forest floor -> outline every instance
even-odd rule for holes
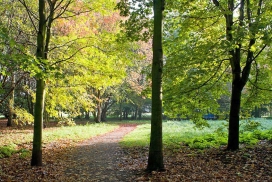
[[[182,146],[176,149],[172,148],[164,149],[164,160],[166,172],[152,172],[150,175],[144,172],[147,162],[148,148],[121,148],[118,143],[125,135],[136,128],[136,124],[123,124],[114,131],[84,141],[79,143],[74,143],[68,140],[66,141],[45,144],[43,150],[43,167],[30,167],[30,157],[25,158],[21,158],[16,154],[8,158],[0,159],[0,181],[28,181],[30,182],[41,181],[94,182],[110,182],[151,181],[155,182],[190,181],[272,181],[272,143],[269,141],[262,141],[257,146],[248,148],[242,145],[240,151],[227,151],[220,149],[192,150],[185,146]]]

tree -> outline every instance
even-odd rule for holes
[[[211,1],[201,1],[185,3],[187,1],[173,2],[168,5],[173,9],[167,15],[166,25],[167,29],[165,42],[166,54],[166,71],[164,77],[165,90],[164,98],[167,112],[175,114],[183,113],[190,113],[190,116],[198,115],[199,119],[208,109],[217,112],[218,105],[218,99],[230,96],[229,127],[228,150],[235,150],[239,148],[239,123],[241,106],[248,109],[248,106],[252,107],[256,104],[260,105],[264,100],[261,96],[265,90],[270,90],[271,83],[268,81],[271,64],[268,61],[271,39],[270,13],[271,3],[262,1],[238,0],[234,1],[230,0],[220,1],[215,0]],[[258,98],[259,102],[255,102]]]
[[[45,94],[45,81],[41,74],[40,76],[36,78],[36,98],[34,114],[34,126],[33,145],[31,163],[32,166],[42,166],[42,139],[43,117],[44,104]],[[46,27],[47,29],[45,10],[46,12],[45,0],[39,0],[39,21],[38,28],[37,41],[37,45],[36,58],[41,62],[45,59],[47,58],[48,49],[50,38],[50,37],[47,40],[45,45],[46,35]],[[52,24],[53,17],[50,17],[49,22],[51,21]],[[51,24],[47,25],[49,26],[47,30],[51,29]],[[48,35],[50,36],[50,32],[49,30]]]
[[[252,2],[249,0],[242,0],[235,2],[234,0],[228,1],[226,6],[223,6],[218,0],[213,0],[213,2],[220,10],[224,14],[225,20],[226,38],[228,42],[232,44],[232,48],[228,52],[230,56],[229,60],[230,62],[232,74],[232,82],[231,99],[229,125],[228,143],[227,148],[229,150],[235,150],[239,149],[239,118],[241,103],[241,99],[242,91],[249,79],[250,74],[252,65],[256,60],[257,58],[267,46],[267,42],[260,40],[265,37],[264,31],[269,28],[262,19],[265,14],[265,8],[270,5],[262,0]],[[239,12],[237,20],[238,23],[235,23],[235,6],[239,4]],[[239,35],[236,38],[233,32],[237,32],[237,34],[244,33],[249,36],[243,40],[243,37]],[[258,34],[263,34],[261,39]],[[243,67],[243,59],[246,59]],[[256,50],[256,46],[260,48],[259,50]]]
[[[30,47],[28,43],[31,39],[29,35],[33,33],[27,28],[29,24],[27,22],[27,14],[23,11],[23,7],[18,1],[8,0],[4,0],[0,2],[1,6],[0,13],[2,14],[1,25],[1,45],[0,47],[2,54],[0,63],[1,67],[1,82],[0,86],[1,90],[1,98],[0,102],[1,108],[1,113],[5,115],[8,119],[7,126],[10,126],[17,123],[12,122],[15,113],[14,107],[22,105],[23,99],[18,99],[18,95],[22,92],[22,85],[25,80],[29,77],[29,74],[23,69],[24,65],[29,64],[28,56],[24,54],[24,50]]]
[[[147,169],[149,171],[159,170],[160,171],[164,170],[163,157],[162,133],[162,82],[163,60],[162,35],[162,26],[163,12],[165,4],[164,5],[164,0],[154,0],[153,4],[154,12],[154,20],[153,45],[152,47],[153,51],[152,74],[152,106],[151,125],[151,129],[150,144]]]
[[[163,61],[162,38],[162,24],[164,5],[165,7],[164,0],[154,0],[153,2],[148,0],[140,3],[135,0],[130,1],[123,0],[118,3],[117,7],[121,10],[120,14],[124,16],[129,16],[129,19],[124,21],[122,25],[125,29],[127,35],[126,38],[133,41],[137,41],[141,40],[148,41],[152,34],[153,37],[153,43],[152,47],[153,51],[152,71],[151,76],[152,74],[152,105],[151,128],[151,132],[149,154],[148,158],[147,171],[164,170],[162,144],[162,83]],[[151,8],[153,4],[153,9],[154,17],[153,22],[150,16],[152,13]]]

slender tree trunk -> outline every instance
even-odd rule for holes
[[[260,118],[261,117],[260,108],[257,106],[255,106],[254,111],[254,117],[256,118]]]
[[[92,113],[94,120],[94,122],[97,122],[97,113],[98,112],[94,111]]]
[[[139,109],[138,114],[138,120],[141,120],[142,118],[142,109]]]
[[[99,103],[97,107],[97,118],[96,122],[99,123],[101,122],[101,103]]]
[[[26,92],[26,97],[28,108],[30,114],[34,115],[34,103],[33,103],[31,95],[30,96],[29,92]],[[30,82],[32,81],[27,81],[29,82],[25,84],[28,84],[28,87],[31,88],[31,83]]]
[[[90,113],[91,112],[87,111],[85,113],[85,119],[88,120],[90,119]]]
[[[139,109],[138,108],[140,107],[136,106],[135,108],[134,119],[137,120],[138,118],[137,119],[138,115],[138,111]]]
[[[45,82],[41,75],[36,80],[36,100],[34,112],[34,124],[33,145],[32,154],[31,165],[34,166],[42,166],[42,140],[43,118],[44,102],[45,94]],[[45,6],[45,0],[39,0],[39,25],[37,37],[37,50],[36,55],[37,59],[45,59],[45,35],[46,27]]]
[[[162,78],[163,60],[162,37],[162,24],[164,5],[164,0],[153,0],[154,16],[154,25],[153,44],[152,48],[153,48],[152,74],[152,107],[151,126],[151,130],[150,143],[148,160],[147,171],[154,171],[156,170],[161,171],[165,170],[163,162],[163,156],[162,133]]]
[[[32,155],[31,164],[33,166],[42,166],[42,139],[43,119],[43,111],[44,107],[45,89],[45,81],[42,79],[37,79],[36,84],[36,98],[34,120],[34,126],[33,145]]]
[[[119,120],[122,121],[122,115],[123,117],[122,108],[122,100],[119,105],[119,110],[120,116]]]
[[[8,109],[9,109],[8,114],[9,112],[8,118],[7,127],[11,127],[13,123],[14,107],[15,91],[15,74],[12,74],[11,77],[11,87],[12,91],[10,95],[9,103],[7,104],[9,104]]]
[[[241,91],[240,87],[235,84],[233,84],[232,89],[231,100],[230,113],[229,124],[229,128],[228,141],[227,150],[235,150],[239,149],[239,117],[241,101],[241,95],[242,89]]]

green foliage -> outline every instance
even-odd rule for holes
[[[151,0],[140,1],[136,0],[129,1],[123,0],[121,0],[121,1],[117,3],[117,7],[120,11],[120,15],[122,16],[129,17],[129,18],[121,22],[121,27],[125,29],[126,39],[137,41],[142,40],[146,41],[149,40],[152,35],[153,29],[152,31],[153,25],[153,19],[149,17],[152,15],[152,6],[153,4]]]
[[[15,115],[16,113],[16,118],[14,119],[14,123],[17,125],[21,126],[33,124],[34,122],[34,118],[32,114],[28,113],[29,112],[25,110],[27,109],[17,107],[14,109]]]
[[[241,121],[241,130],[240,130],[241,132],[252,131],[257,130],[261,125],[261,123],[257,121],[252,120],[248,119],[250,120],[245,120]]]
[[[19,153],[19,157],[23,159],[28,158],[31,156],[31,151],[27,149],[25,149],[24,148],[17,151]]]
[[[72,119],[74,118],[60,118],[57,125],[60,126],[75,126],[76,124],[74,120]]]
[[[25,158],[30,157],[31,153],[31,151],[27,149],[22,148],[20,149],[16,149],[18,148],[17,145],[13,144],[9,145],[0,147],[0,159],[3,158],[12,156],[14,154],[18,153],[20,158]]]
[[[189,121],[180,121],[182,122],[174,121],[168,121],[163,123],[163,143],[166,148],[177,149],[183,146],[187,146],[193,149],[217,148],[221,146],[225,146],[227,143],[227,122],[223,121],[207,121],[210,127],[201,129],[195,128],[193,123]],[[260,127],[262,126],[263,130],[254,130],[248,131],[241,133],[240,138],[241,143],[251,146],[257,144],[261,140],[272,140],[272,127],[270,121],[263,120]],[[128,147],[143,146],[148,146],[149,142],[149,138],[150,126],[148,123],[143,125],[139,125],[136,130],[125,136],[121,142],[122,146]]]
[[[243,69],[246,64],[246,53],[254,51],[255,58],[251,66],[251,71],[247,85],[247,91],[242,93],[243,101],[241,107],[251,109],[255,105],[259,105],[270,101],[271,93],[266,91],[271,89],[271,66],[268,61],[271,57],[271,47],[266,45],[271,45],[271,39],[267,39],[267,35],[271,35],[271,27],[269,22],[271,22],[271,2],[264,2],[260,8],[261,14],[257,16],[258,8],[257,2],[252,2],[251,6],[246,6],[252,14],[251,16],[243,16],[244,20],[240,24],[238,19],[239,11],[234,12],[234,22],[231,33],[233,40],[229,41],[226,38],[225,18],[223,9],[227,9],[228,1],[220,1],[220,6],[216,7],[212,1],[195,2],[193,1],[168,1],[166,7],[167,9],[164,21],[165,28],[164,43],[164,50],[166,59],[166,63],[164,67],[164,98],[165,114],[174,117],[178,115],[193,117],[190,116],[198,109],[203,115],[206,112],[216,113],[218,106],[218,99],[229,96],[231,88],[231,76],[228,70],[231,69],[229,52],[236,49],[241,45],[241,60],[239,63]],[[254,45],[250,47],[248,46],[251,39],[254,40]],[[251,28],[248,29],[250,22],[254,22]],[[237,4],[238,1],[231,1]],[[240,71],[243,74],[247,71]],[[253,18],[249,20],[246,18]]]
[[[16,147],[16,145],[12,144],[13,145],[4,146],[0,147],[0,158],[9,157],[13,154],[17,152]]]

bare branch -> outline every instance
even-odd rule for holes
[[[256,89],[266,91],[271,91],[272,93],[272,89],[270,88],[262,88],[258,86],[249,79],[249,81]]]
[[[29,8],[25,2],[25,0],[19,0],[19,1],[25,8],[27,12],[28,16],[30,19],[31,23],[33,26],[36,32],[38,32],[38,30],[34,22],[33,18],[37,20],[39,19],[35,16],[35,15]]]
[[[262,48],[256,55],[255,57],[254,55],[253,61],[258,57],[267,46],[266,43]]]
[[[72,1],[68,1],[64,6],[60,7],[60,11],[59,14],[54,17],[54,20],[60,18],[67,10]]]
[[[84,46],[86,47],[82,47],[75,52],[73,54],[66,58],[55,62],[51,64],[51,66],[64,62],[72,58],[78,53],[82,50],[90,46]]]
[[[8,93],[4,96],[4,98],[0,100],[0,105],[4,102],[16,87],[21,81],[24,77],[25,78],[24,74],[23,76],[20,77],[15,84],[15,85],[13,88],[12,86]]]
[[[228,60],[230,59],[223,59],[218,66],[215,71],[214,71],[212,76],[204,82],[198,86],[186,91],[182,92],[182,94],[190,93],[191,92],[199,89],[203,87],[213,79],[218,73],[218,72],[222,65],[224,61]],[[219,78],[221,78],[223,74],[227,71],[228,67],[224,70],[224,71]]]

